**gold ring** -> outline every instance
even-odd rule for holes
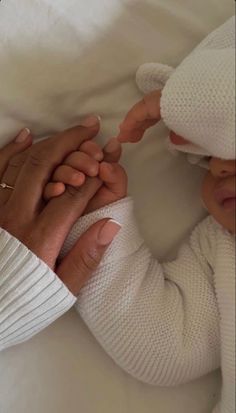
[[[13,189],[15,188],[5,183],[0,183],[0,188],[5,189],[15,190]]]

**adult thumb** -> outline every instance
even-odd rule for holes
[[[71,250],[56,269],[56,272],[59,277],[71,292],[74,296],[78,296],[79,292],[86,282],[92,275],[99,265],[105,252],[115,237],[121,229],[121,225],[117,222],[111,219],[104,219],[91,226],[79,239]]]

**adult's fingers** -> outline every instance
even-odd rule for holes
[[[23,151],[27,148],[32,144],[32,137],[29,129],[25,128],[19,133],[13,141],[4,147],[0,149],[0,178],[2,182],[2,176],[6,169],[11,158],[19,153]]]
[[[48,239],[51,239],[53,243],[57,242],[57,248],[60,250],[69,232],[74,224],[82,215],[88,204],[102,185],[102,182],[97,178],[87,178],[84,184],[78,188],[68,186],[63,194],[57,198],[51,199],[47,205],[46,205],[38,218],[39,226],[46,235]],[[57,240],[55,240],[54,234],[57,233]]]
[[[101,179],[104,183],[106,187],[109,191],[115,195],[116,199],[120,199],[125,196],[126,196],[127,192],[127,188],[128,182],[127,175],[123,167],[117,163],[112,163],[102,162],[100,166],[100,173],[99,175]]]
[[[120,224],[112,220],[107,219],[98,222],[87,230],[87,232],[83,234],[69,253],[64,259],[58,267],[56,271],[58,275],[63,282],[74,295],[77,296],[84,285],[92,275],[100,263],[105,252],[121,228]]]
[[[19,172],[27,157],[28,151],[32,144],[32,137],[29,130],[25,129],[17,136],[15,141],[9,144],[0,150],[0,183],[4,183],[12,187],[14,187]],[[13,193],[11,188],[0,188],[0,206],[3,206],[9,200]]]
[[[45,184],[49,179],[56,166],[63,162],[64,158],[72,152],[78,149],[82,142],[92,138],[97,135],[99,128],[99,121],[96,117],[97,122],[94,126],[88,127],[78,126],[56,135],[56,136],[34,145],[21,171],[17,180],[15,189],[11,198],[11,208],[17,207],[15,208],[18,209],[18,205],[21,205],[21,210],[26,212],[31,215],[37,211],[42,195]]]

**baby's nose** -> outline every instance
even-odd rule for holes
[[[212,157],[209,163],[211,174],[216,177],[224,177],[236,175],[236,160],[224,160],[217,158]]]

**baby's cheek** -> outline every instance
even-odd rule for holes
[[[236,223],[235,222],[236,219],[234,210],[232,213],[226,210],[219,204],[215,198],[215,191],[218,181],[214,179],[214,178],[209,171],[203,180],[202,185],[202,198],[204,205],[209,213],[219,224],[232,233],[236,233],[235,228]]]

